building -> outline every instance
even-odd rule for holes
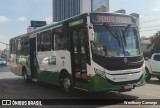
[[[71,17],[79,14],[87,12],[91,12],[95,11],[96,12],[108,12],[109,10],[109,0],[53,0],[53,22],[57,22]]]

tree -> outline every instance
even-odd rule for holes
[[[160,53],[160,30],[157,34],[156,32],[156,35],[154,39],[154,44],[153,48],[156,53]]]
[[[153,49],[151,50],[151,54],[156,53],[160,53],[160,31],[158,31],[151,39],[151,44],[150,44],[146,47],[148,48],[153,46]]]

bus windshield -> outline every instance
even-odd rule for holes
[[[95,36],[95,40],[92,46],[92,50],[94,54],[103,56],[108,57],[117,57],[132,56],[136,56],[140,55],[139,37],[138,37],[139,35],[136,27],[124,26],[110,26],[98,25],[94,25]]]

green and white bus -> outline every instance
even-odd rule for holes
[[[33,81],[38,81],[48,83],[62,87],[66,92],[70,92],[74,88],[84,90],[90,92],[96,92],[119,91],[126,91],[131,90],[137,87],[145,85],[145,67],[143,55],[141,51],[140,44],[140,40],[139,31],[134,17],[127,15],[111,13],[83,13],[85,14],[78,15],[60,22],[44,26],[37,29],[33,31],[16,37],[11,39],[10,41],[11,71],[17,75],[22,75],[25,80],[31,79]]]

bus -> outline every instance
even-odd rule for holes
[[[43,82],[51,84],[62,87],[65,92],[70,92],[74,89],[78,89],[83,90],[90,92],[103,92],[114,91],[118,92],[129,91],[137,87],[145,85],[145,77],[146,79],[145,71],[145,67],[143,55],[140,45],[140,39],[139,30],[134,17],[128,15],[112,13],[84,13],[65,20],[63,21],[44,26],[22,35],[10,39],[10,48],[11,66],[11,70],[14,74],[18,75],[23,76],[24,80],[26,81],[30,80],[38,82]]]

